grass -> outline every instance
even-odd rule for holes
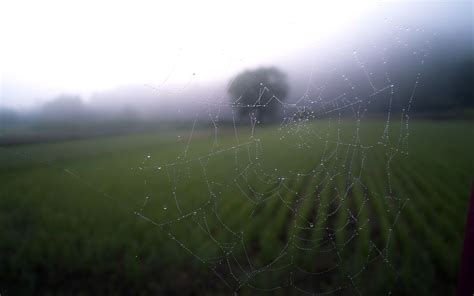
[[[339,295],[392,293],[397,294],[444,295],[453,293],[456,282],[470,187],[473,177],[474,130],[470,121],[415,121],[410,123],[410,137],[399,142],[398,124],[392,124],[387,138],[383,138],[385,123],[373,120],[358,125],[350,121],[325,121],[290,127],[258,127],[253,137],[249,128],[196,129],[189,140],[191,129],[7,147],[0,149],[0,293],[7,295],[26,294],[228,294],[235,290],[243,294],[298,294],[333,291]]]

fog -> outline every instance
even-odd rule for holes
[[[288,103],[296,103],[304,96],[329,101],[343,94],[350,98],[367,98],[395,83],[400,101],[408,99],[416,81],[423,86],[417,93],[418,110],[450,108],[472,104],[472,99],[466,101],[464,92],[471,93],[473,51],[472,34],[472,3],[444,1],[396,2],[351,1],[276,4],[272,3],[223,5],[204,1],[197,4],[179,3],[170,6],[146,3],[85,3],[74,6],[53,2],[31,3],[16,3],[3,4],[2,15],[3,28],[10,28],[4,34],[5,49],[2,55],[2,73],[0,106],[4,123],[13,118],[52,120],[98,120],[120,118],[139,120],[192,120],[199,112],[218,107],[222,118],[230,119],[232,98],[228,93],[229,82],[240,72],[269,66],[278,68],[286,74],[289,84]],[[19,19],[10,16],[21,10],[23,18]],[[22,5],[33,6],[31,12],[22,10]],[[384,105],[372,111],[383,111]]]
[[[0,0],[0,295],[428,295],[456,295],[474,295],[474,93],[473,1],[429,0],[307,0],[170,1],[136,0],[65,1],[55,0]]]

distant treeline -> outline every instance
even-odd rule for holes
[[[314,75],[309,84],[307,78],[308,69],[303,69],[304,75],[288,75],[290,93],[286,103],[300,102],[303,107],[308,107],[307,112],[317,115],[308,118],[317,118],[327,110],[341,110],[337,113],[350,113],[355,111],[350,106],[359,101],[362,108],[375,115],[386,113],[389,109],[393,112],[403,112],[410,104],[410,112],[438,116],[455,117],[460,114],[459,110],[472,110],[474,106],[474,59],[472,47],[459,49],[450,47],[447,41],[427,49],[414,41],[411,50],[397,48],[386,54],[390,59],[382,63],[376,58],[379,48],[368,48],[359,51],[356,60],[351,52],[341,56],[341,59],[322,66],[331,76],[329,81],[327,75]],[[66,122],[99,122],[116,121],[121,122],[146,121],[185,121],[194,120],[198,109],[204,106],[198,103],[192,104],[193,100],[203,97],[203,93],[189,89],[188,93],[176,96],[168,106],[157,101],[153,92],[148,99],[151,104],[143,104],[138,93],[129,93],[130,100],[115,100],[122,93],[109,95],[109,106],[103,110],[83,102],[80,97],[73,95],[60,96],[33,110],[27,111],[18,111],[0,106],[0,128],[25,124],[43,125],[52,122],[64,124]],[[232,120],[231,97],[229,101],[218,108],[221,122]],[[280,112],[281,116],[290,116],[293,108],[288,108],[286,113]],[[358,58],[366,64],[366,72],[357,61]],[[381,90],[374,92],[374,86]]]

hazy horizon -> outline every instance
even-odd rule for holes
[[[159,5],[114,4],[110,5],[87,3],[76,6],[58,5],[53,12],[50,8],[56,3],[38,4],[38,11],[26,14],[27,25],[6,16],[3,21],[11,26],[4,40],[7,45],[2,70],[0,107],[14,109],[18,111],[36,108],[60,95],[77,95],[86,103],[96,103],[98,97],[123,90],[143,88],[142,92],[155,92],[157,101],[165,100],[162,93],[177,93],[206,88],[208,93],[222,93],[222,87],[240,71],[261,66],[276,66],[282,68],[293,82],[306,78],[315,66],[321,66],[328,60],[338,60],[337,55],[350,55],[351,48],[369,47],[369,42],[360,38],[366,35],[384,37],[384,27],[374,29],[381,21],[396,26],[406,26],[407,30],[424,30],[424,38],[455,53],[472,48],[472,29],[469,9],[470,3],[421,2],[411,3],[366,1],[351,4],[339,1],[334,4],[309,4],[289,6],[264,4],[254,8],[247,3],[229,7],[206,2],[200,3],[194,9],[197,13],[182,11],[185,24],[178,19],[167,17],[165,12],[180,11],[179,4],[162,10]],[[11,11],[21,9],[20,4],[8,4]],[[301,95],[298,86],[293,88],[293,97]],[[39,27],[32,29],[33,23]],[[197,25],[190,28],[189,23]],[[412,5],[408,11],[406,5]]]

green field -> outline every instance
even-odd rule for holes
[[[392,122],[387,130],[385,121],[324,121],[305,124],[257,127],[252,134],[251,127],[188,128],[171,131],[6,147],[0,149],[0,295],[37,294],[73,294],[230,295],[234,292],[245,295],[307,295],[313,293],[327,293],[333,295],[407,295],[448,295],[453,293],[462,247],[469,193],[474,171],[474,127],[470,121],[410,121],[408,136],[404,123]]]

